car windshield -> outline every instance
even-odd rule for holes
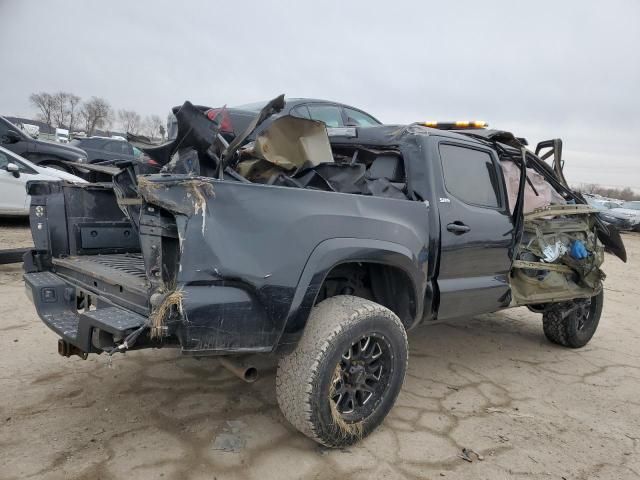
[[[634,201],[630,202],[625,202],[622,206],[621,208],[623,208],[635,210],[640,210],[640,201]]]

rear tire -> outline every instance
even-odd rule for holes
[[[329,447],[341,447],[351,445],[370,433],[381,424],[394,403],[403,383],[408,359],[408,350],[406,332],[399,318],[387,308],[365,299],[351,296],[336,296],[321,302],[312,311],[301,339],[292,353],[280,359],[276,379],[277,398],[281,411],[288,421],[300,431],[317,442]]]
[[[575,348],[579,348],[585,346],[591,339],[597,329],[601,315],[603,306],[603,290],[597,295],[592,297],[569,313],[565,315],[566,309],[573,308],[575,304],[572,301],[567,303],[552,309],[543,314],[543,328],[545,335],[549,341],[566,347]]]

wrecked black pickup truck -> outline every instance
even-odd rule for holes
[[[522,306],[542,314],[543,331],[551,342],[573,348],[587,344],[596,330],[603,306],[602,270],[605,249],[627,261],[618,231],[604,225],[581,197],[569,188],[563,176],[560,141],[540,145],[540,156],[525,148],[524,141],[507,132],[480,128],[452,131],[418,124],[347,129],[329,140],[323,123],[282,115],[283,96],[271,101],[230,145],[220,134],[217,119],[210,120],[188,102],[178,113],[178,137],[167,145],[144,145],[145,153],[163,166],[161,173],[137,176],[126,162],[113,169],[113,182],[93,184],[33,182],[27,186],[32,199],[30,218],[35,248],[25,255],[25,285],[42,321],[59,335],[59,352],[66,356],[121,352],[152,347],[178,347],[185,356],[218,355],[222,364],[249,381],[256,377],[255,354],[276,354],[279,358],[276,382],[277,399],[285,417],[304,434],[327,446],[345,446],[370,433],[387,415],[403,383],[408,357],[406,332],[417,325]],[[269,118],[268,127],[255,130]]]

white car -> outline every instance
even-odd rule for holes
[[[15,216],[29,215],[30,199],[26,192],[26,183],[31,180],[44,180],[57,181],[64,180],[76,183],[87,183],[85,180],[69,173],[47,167],[36,165],[14,153],[0,146],[0,215]]]

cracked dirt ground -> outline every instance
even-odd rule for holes
[[[543,335],[539,316],[520,309],[418,329],[410,334],[411,355],[407,379],[396,405],[381,428],[358,445],[344,450],[325,450],[292,429],[280,414],[274,394],[274,360],[262,359],[264,369],[257,383],[246,385],[210,359],[198,360],[180,357],[175,350],[148,350],[115,357],[110,369],[105,357],[64,359],[56,353],[56,336],[41,324],[24,293],[19,266],[0,266],[0,479],[46,478],[51,479],[245,479],[406,478],[497,479],[518,478],[549,479],[640,479],[640,234],[624,235],[630,259],[626,265],[609,255],[605,263],[607,278],[604,314],[593,342],[581,350],[567,350],[548,343]],[[457,457],[464,446],[484,456],[469,463]]]

